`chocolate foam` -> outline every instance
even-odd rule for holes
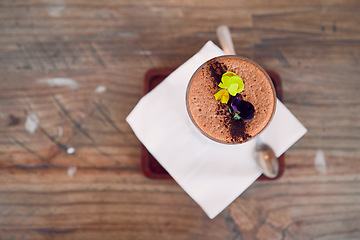
[[[275,108],[276,100],[274,89],[272,84],[269,80],[268,75],[258,66],[252,62],[242,58],[238,58],[234,56],[225,56],[209,60],[204,66],[195,73],[189,85],[187,103],[189,113],[197,126],[207,135],[215,140],[226,143],[242,143],[247,141],[261,132],[267,125],[271,119]],[[244,81],[244,89],[240,94],[242,99],[253,104],[255,111],[254,117],[251,121],[237,120],[233,119],[229,112],[229,106],[215,99],[214,95],[219,89],[218,84],[220,83],[222,74],[228,71],[236,73]]]

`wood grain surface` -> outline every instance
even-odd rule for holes
[[[243,240],[254,239],[313,240],[360,239],[360,2],[355,0],[305,1],[228,0],[218,1],[161,0],[141,1],[122,0],[97,1],[75,0],[2,0],[0,7],[0,239],[15,240],[46,239],[179,239],[222,239]],[[283,81],[284,103],[307,128],[309,132],[287,151],[285,173],[279,180],[271,182],[256,182],[217,217],[211,221],[195,202],[174,182],[148,179],[141,173],[140,158],[140,143],[125,120],[142,95],[142,80],[145,72],[153,68],[179,66],[195,53],[210,39],[218,44],[215,32],[216,26],[225,24],[230,27],[237,52],[278,73]],[[70,146],[75,149],[74,155],[65,152]]]

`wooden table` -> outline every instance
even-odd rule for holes
[[[360,239],[360,1],[228,1],[171,1],[161,0],[145,1],[21,0],[19,1],[0,1],[0,239],[16,240],[43,239],[239,239],[318,239]],[[209,40],[218,43],[214,30],[220,23],[230,26],[237,52],[278,73],[283,81],[284,103],[307,128],[309,132],[287,151],[285,173],[279,180],[271,182],[256,182],[215,219],[210,220],[195,202],[173,181],[151,180],[142,175],[140,161],[140,144],[125,119],[142,96],[142,80],[145,72],[153,68],[179,66],[195,53]]]

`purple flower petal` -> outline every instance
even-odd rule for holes
[[[239,114],[239,108],[241,104],[241,100],[237,97],[236,97],[232,100],[231,105],[232,109],[238,114]]]
[[[249,120],[253,119],[255,110],[253,105],[249,102],[239,99],[241,98],[235,97],[231,103],[231,106],[234,111],[244,120]]]

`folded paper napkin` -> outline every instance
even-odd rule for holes
[[[201,50],[177,69],[153,90],[142,98],[126,119],[139,139],[149,151],[168,172],[181,187],[197,202],[209,217],[213,218],[217,215],[233,201],[261,175],[253,156],[256,140],[251,140],[246,143],[238,145],[227,145],[215,142],[202,135],[192,124],[186,110],[185,97],[187,85],[192,75],[198,67],[206,61],[216,56],[225,55],[221,49],[209,41]],[[300,138],[305,134],[307,130],[303,126],[281,102],[277,101],[276,111],[273,119],[266,129],[261,133],[261,140],[272,147],[278,157]]]

